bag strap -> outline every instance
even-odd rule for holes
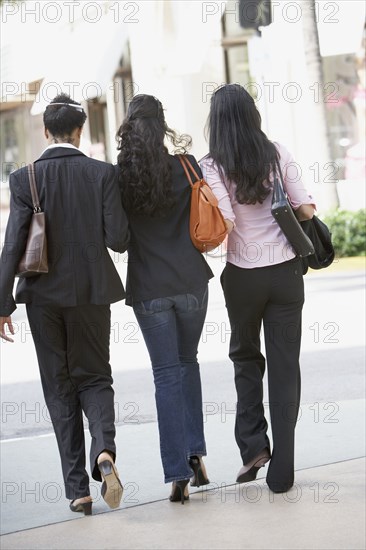
[[[193,182],[190,174],[188,168],[189,168],[195,177],[197,181],[202,179],[197,173],[194,169],[192,165],[186,156],[182,155],[177,155],[182,165],[188,180],[192,188],[193,186]]]
[[[286,194],[284,186],[284,181],[282,172],[278,157],[276,153],[275,162],[277,169],[278,167],[278,171],[280,178],[280,184],[282,187],[282,189]],[[277,142],[273,142],[277,149],[278,144]],[[276,177],[276,172],[274,173],[275,177]]]
[[[37,189],[36,185],[35,174],[34,163],[30,163],[27,167],[31,193],[32,197],[33,207],[34,213],[38,213],[42,211],[40,205],[40,203]]]
[[[282,187],[283,192],[287,195],[287,194],[284,187],[284,183],[283,176],[280,164],[276,154],[276,163],[278,170],[280,178],[280,184]]]

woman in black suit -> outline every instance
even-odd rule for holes
[[[167,126],[161,102],[149,95],[137,95],[130,103],[127,116],[119,130],[119,152],[118,162],[123,203],[128,215],[131,237],[128,249],[129,258],[126,291],[126,304],[132,306],[149,351],[153,371],[160,440],[160,446],[165,482],[173,482],[170,500],[184,502],[188,497],[188,482],[192,477],[191,486],[198,486],[209,483],[202,459],[206,452],[203,425],[201,385],[197,351],[207,309],[208,281],[213,275],[203,256],[192,244],[189,233],[189,222],[191,189],[178,158],[168,153],[163,139],[168,138],[179,153],[185,153],[192,140],[187,136],[179,136]],[[190,160],[196,171],[201,173],[196,161],[191,155]]]
[[[118,508],[122,495],[122,488],[114,463],[116,454],[114,416],[114,394],[109,360],[110,304],[124,298],[124,288],[106,247],[121,252],[126,251],[128,239],[128,224],[122,205],[113,166],[87,157],[78,149],[82,130],[86,115],[82,106],[62,93],[48,105],[44,114],[45,135],[49,144],[34,166],[41,207],[45,212],[48,244],[49,273],[19,280],[14,301],[12,291],[17,267],[25,249],[33,208],[26,167],[11,173],[9,182],[11,193],[10,212],[1,259],[0,298],[0,337],[13,342],[5,330],[6,326],[14,334],[11,315],[16,308],[15,303],[25,303],[37,354],[43,390],[58,443],[67,498],[71,499],[70,507],[72,511],[91,514],[91,500],[88,474],[85,468],[85,445],[82,413],[88,418],[92,441],[90,453],[91,474],[95,480],[103,480],[102,495],[111,508]]]

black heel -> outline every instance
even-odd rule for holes
[[[255,480],[259,471],[261,467],[264,467],[266,463],[270,460],[271,457],[268,449],[264,449],[262,452],[251,461],[242,467],[238,473],[236,481],[238,483],[243,483],[253,481]]]
[[[69,506],[71,511],[76,512],[84,512],[84,516],[91,515],[92,515],[92,502],[78,503],[80,504],[74,505],[73,503],[76,499],[72,501],[71,502]]]
[[[182,480],[173,482],[172,492],[170,496],[169,495],[169,500],[172,502],[176,502],[180,501],[182,505],[187,500],[189,500],[189,497],[188,490],[186,491],[187,486],[189,482],[189,478],[188,480]]]
[[[196,487],[209,484],[210,483],[206,473],[204,464],[201,457],[195,456],[191,456],[189,460],[189,464],[193,471],[194,475],[190,484],[191,486]]]

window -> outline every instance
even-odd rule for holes
[[[248,53],[248,38],[256,34],[255,30],[244,30],[239,24],[238,2],[228,1],[225,13],[222,18],[222,45],[224,49],[225,73],[226,83],[236,83],[246,87],[247,91],[252,94],[253,90],[248,84],[252,81],[250,73]]]

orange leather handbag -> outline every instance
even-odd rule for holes
[[[182,155],[178,155],[188,180],[191,186],[190,223],[190,235],[193,245],[201,252],[208,252],[218,247],[224,240],[227,234],[227,229],[225,221],[219,208],[217,199],[204,179],[199,177],[187,157]],[[191,172],[197,181],[192,181]]]

